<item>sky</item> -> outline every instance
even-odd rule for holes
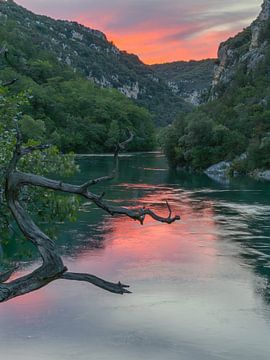
[[[17,3],[36,13],[50,16],[54,18],[76,21],[84,25],[103,31],[111,41],[122,50],[137,54],[146,64],[160,63],[181,60],[197,60],[212,57],[216,57],[219,44],[223,41],[237,33],[252,22],[259,13],[262,0],[16,0]]]

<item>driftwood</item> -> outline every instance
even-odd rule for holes
[[[54,242],[45,234],[39,228],[34,222],[23,206],[19,199],[19,195],[22,188],[26,186],[35,186],[62,192],[78,195],[90,201],[103,210],[113,216],[118,214],[127,216],[143,224],[147,215],[160,222],[170,224],[180,219],[179,216],[172,217],[172,212],[168,202],[167,205],[169,212],[167,217],[161,217],[151,210],[146,208],[134,209],[111,205],[103,199],[105,194],[97,195],[88,189],[95,184],[113,179],[117,173],[119,152],[134,138],[132,133],[130,138],[116,147],[114,160],[115,166],[112,174],[108,176],[90,180],[82,185],[75,185],[47,178],[29,173],[24,173],[17,170],[17,166],[20,159],[30,153],[48,148],[46,145],[24,148],[20,132],[17,126],[17,141],[13,156],[8,168],[6,175],[6,181],[5,194],[8,206],[18,226],[25,238],[31,242],[37,249],[42,259],[42,265],[30,274],[18,278],[9,282],[8,281],[16,269],[13,269],[3,274],[0,274],[0,303],[11,299],[34,291],[43,287],[57,279],[72,280],[88,282],[105,290],[118,294],[130,293],[129,286],[121,283],[113,283],[109,282],[90,274],[75,273],[69,272],[63,263],[62,259],[56,251]]]

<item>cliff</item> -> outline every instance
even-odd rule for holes
[[[213,77],[215,59],[207,59],[206,60],[196,61],[182,61],[153,65],[151,67],[156,73],[160,77],[165,81],[175,94],[181,96],[186,101],[196,106],[202,104],[205,100],[211,86],[211,82]]]
[[[135,55],[121,51],[111,42],[107,38],[105,34],[97,30],[86,27],[74,22],[55,20],[45,16],[36,15],[11,1],[0,1],[0,26],[3,33],[10,32],[10,37],[17,38],[16,42],[9,42],[8,38],[0,35],[0,43],[4,43],[20,57],[20,61],[28,62],[29,54],[36,53],[49,52],[61,62],[69,66],[76,72],[82,73],[87,79],[104,88],[114,88],[133,100],[139,105],[147,108],[153,114],[156,124],[165,125],[173,121],[177,112],[182,110],[187,111],[191,107],[178,94],[174,94],[172,90],[165,81],[156,74],[151,68],[147,66]]]
[[[264,0],[260,14],[252,24],[234,37],[229,39],[221,44],[218,51],[218,59],[214,70],[214,74],[211,91],[211,99],[214,99],[218,97],[232,84],[235,77],[240,71],[244,74],[252,74],[265,59],[268,49],[269,51],[270,27],[270,0]]]

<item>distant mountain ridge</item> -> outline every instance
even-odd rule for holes
[[[168,158],[174,166],[190,167],[202,170],[206,169],[210,166],[209,173],[219,175],[232,175],[247,174],[269,180],[270,168],[270,0],[264,0],[262,4],[262,10],[254,22],[240,33],[224,42],[219,46],[218,57],[215,63],[214,76],[208,101],[189,114],[181,116],[168,130],[164,148]]]
[[[179,61],[168,63],[152,65],[151,67],[157,74],[161,78],[165,81],[172,90],[174,94],[181,96],[186,101],[196,106],[200,105],[206,100],[209,89],[210,89],[214,73],[215,59],[206,59],[199,61]]]
[[[191,106],[178,95],[174,94],[168,84],[153,71],[150,67],[145,65],[137,56],[119,50],[113,43],[108,41],[106,37],[102,32],[88,28],[75,22],[55,20],[45,16],[37,15],[10,1],[0,1],[0,18],[1,26],[10,26],[13,21],[12,31],[16,31],[19,37],[26,41],[38,50],[45,50],[50,52],[60,61],[72,67],[75,71],[80,72],[90,80],[102,87],[115,88],[128,97],[134,99],[136,103],[149,109],[154,116],[156,124],[163,125],[172,122],[178,111],[189,111]],[[23,57],[24,49],[20,49]],[[0,39],[3,43],[6,39]]]
[[[72,67],[74,71],[78,71],[99,86],[107,88],[115,88],[128,97],[135,100],[137,104],[147,108],[154,116],[155,124],[160,125],[165,125],[173,121],[179,111],[190,111],[193,105],[197,105],[202,102],[201,94],[209,88],[212,77],[212,60],[184,62],[179,62],[150,66],[143,63],[138,56],[119,50],[112,42],[108,41],[106,35],[100,31],[86,27],[75,22],[60,20],[55,20],[43,15],[37,15],[18,5],[12,0],[2,1],[0,3],[0,18],[1,26],[7,26],[10,21],[14,21],[13,25],[19,37],[24,37],[34,47],[51,52],[60,61]]]

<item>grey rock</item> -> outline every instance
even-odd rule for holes
[[[210,178],[220,183],[226,184],[229,183],[229,178],[228,174],[230,169],[231,163],[230,161],[223,161],[209,167],[209,168],[205,170],[205,174]]]
[[[254,177],[260,180],[270,181],[270,170],[265,170],[263,171],[259,171],[255,172]]]

